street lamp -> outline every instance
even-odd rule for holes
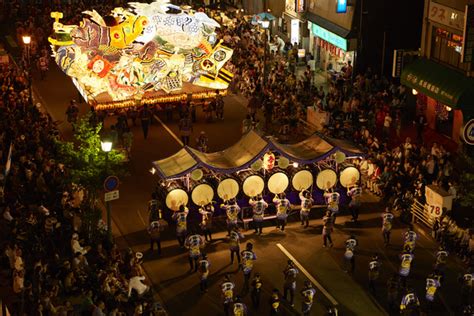
[[[267,29],[269,28],[270,24],[270,20],[266,17],[264,17],[260,22],[260,26],[263,28],[265,37],[264,44],[264,53],[263,72],[263,76],[262,87],[265,87],[266,77],[267,77],[266,73],[267,63],[267,50],[268,42]]]
[[[109,153],[112,149],[112,145],[113,145],[112,141],[103,139],[105,140],[101,140],[101,148],[104,153],[105,151],[105,172],[107,176],[108,174]],[[112,241],[112,234],[111,217],[111,213],[110,202],[106,200],[107,222],[107,231],[108,239],[111,243]]]
[[[31,37],[26,35],[24,36],[22,36],[23,43],[27,45],[31,43]]]
[[[32,90],[32,77],[31,60],[30,51],[31,37],[27,35],[23,36],[22,37],[23,43],[25,44],[26,52],[26,61],[28,70],[27,73],[28,80],[29,98],[30,105],[34,104],[33,103]]]
[[[112,142],[107,140],[103,140],[102,142],[101,140],[101,147],[102,151],[104,151],[106,153],[110,152],[112,148]]]

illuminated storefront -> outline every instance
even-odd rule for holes
[[[421,48],[421,58],[407,65],[402,71],[401,82],[410,88],[416,96],[418,111],[424,114],[427,120],[428,127],[458,143],[462,141],[461,134],[463,126],[469,119],[474,117],[474,79],[469,77],[472,72],[472,63],[463,58],[462,51],[464,43],[464,27],[474,27],[474,15],[468,24],[465,18],[467,1],[460,1],[456,9],[437,2],[429,1],[429,10],[425,11]]]
[[[357,41],[355,37],[356,32],[351,31],[353,28],[354,6],[349,6],[346,0],[339,0],[335,1],[331,0],[309,0],[308,5],[308,10],[305,15],[308,21],[308,28],[311,34],[309,47],[310,51],[315,58],[317,67],[327,74],[331,75],[339,73],[343,67],[348,65],[349,61],[354,68],[357,57],[356,51],[357,47]]]
[[[292,44],[297,43],[298,47],[307,49],[308,32],[306,26],[306,20],[302,18],[302,14],[305,10],[305,0],[285,0],[285,9],[283,13],[281,18],[278,19],[278,31]]]
[[[316,56],[317,66],[324,71],[330,71],[339,72],[349,62],[354,65],[356,55],[354,50],[350,50],[350,45],[349,41],[316,24],[311,24],[312,38],[314,55]]]

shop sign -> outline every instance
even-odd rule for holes
[[[393,62],[392,73],[392,77],[397,78],[399,78],[401,74],[403,66],[404,56],[404,51],[402,50],[394,50]]]
[[[423,79],[419,80],[417,76],[410,73],[409,75],[408,73],[406,80],[412,84],[425,89],[433,93],[445,98],[453,103],[455,102],[455,97],[451,94],[441,89],[440,87],[433,84],[428,81]]]
[[[470,119],[472,120],[468,121],[463,130],[463,132],[462,134],[464,139],[466,143],[470,145],[474,145],[474,119]]]
[[[464,12],[460,11],[454,9],[437,3],[430,0],[429,15],[429,20],[462,31],[464,26]]]
[[[313,23],[312,27],[312,31],[314,35],[340,48],[345,51],[347,51],[347,41],[346,39],[335,34]]]
[[[299,43],[299,32],[300,34],[299,25],[299,20],[297,19],[292,19],[291,22],[291,27],[290,36],[291,44],[297,43],[298,45]]]
[[[347,0],[337,0],[336,13],[346,13],[347,11]]]
[[[474,5],[466,5],[466,8],[464,22],[464,27],[463,40],[461,54],[461,59],[463,63],[472,62],[472,58],[474,53]]]
[[[296,1],[295,6],[298,13],[301,13],[305,11],[304,9],[305,7],[305,0],[294,0]]]
[[[296,16],[296,1],[294,0],[286,0],[285,3],[285,12],[293,16]]]

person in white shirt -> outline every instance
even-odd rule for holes
[[[386,113],[384,120],[383,127],[384,140],[387,141],[388,141],[390,134],[390,129],[392,121],[393,120],[391,116],[390,117],[390,113]]]
[[[276,39],[278,47],[280,53],[283,54],[284,52],[285,43],[283,39],[278,36],[276,36]]]
[[[128,293],[128,297],[132,296],[131,295],[132,290],[135,290],[139,296],[140,296],[149,290],[149,286],[145,285],[142,281],[146,279],[145,278],[144,276],[134,276],[129,280]]]
[[[81,246],[79,241],[79,237],[77,233],[72,234],[71,245],[72,253],[74,254],[78,253],[78,252],[84,255],[88,252],[89,248],[88,250],[89,247],[83,247]]]
[[[4,209],[3,215],[4,219],[8,222],[10,222],[14,219],[11,214],[10,211],[9,207],[8,207]]]

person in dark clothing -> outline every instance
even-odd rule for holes
[[[262,282],[260,278],[260,274],[256,273],[251,283],[251,296],[253,307],[256,309],[258,309],[260,302],[261,293],[262,289]]]
[[[149,126],[151,122],[151,119],[152,115],[150,110],[149,110],[147,105],[145,105],[142,111],[141,116],[141,124],[144,136],[145,141],[146,140],[148,135]]]

